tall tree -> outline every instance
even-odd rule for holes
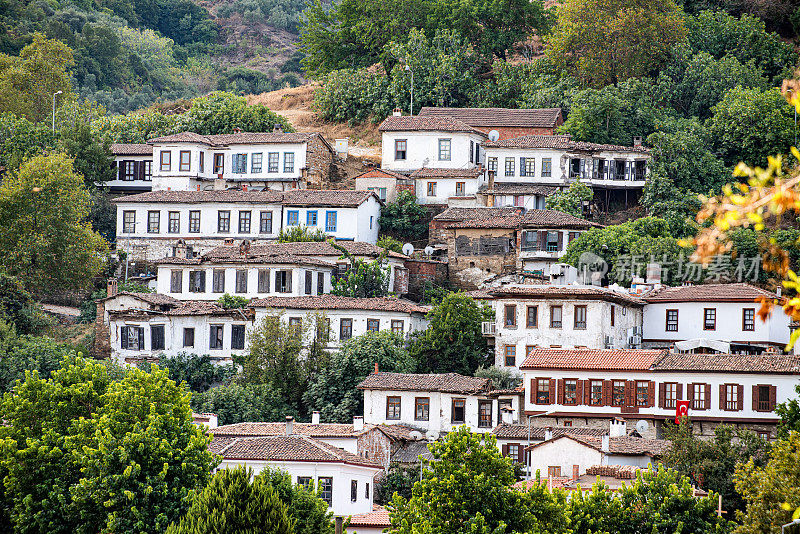
[[[389,292],[390,268],[386,262],[387,250],[383,250],[376,260],[368,261],[361,258],[356,258],[344,247],[330,240],[331,245],[342,253],[343,257],[349,261],[350,265],[345,275],[339,277],[335,282],[331,293],[340,296],[363,298],[386,297]]]
[[[415,195],[408,191],[401,191],[395,201],[387,203],[382,209],[379,223],[381,231],[404,241],[416,241],[426,239],[428,227],[427,220],[427,211],[417,203]]]
[[[93,231],[86,219],[89,214],[89,195],[83,184],[83,178],[74,171],[73,160],[61,153],[31,158],[23,164],[19,171],[5,178],[0,186],[0,264],[8,273],[18,277],[29,290],[36,293],[48,293],[61,289],[74,289],[88,286],[92,279],[103,267],[108,244],[100,235]]]

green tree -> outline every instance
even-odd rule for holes
[[[335,280],[331,293],[340,296],[364,298],[385,297],[389,292],[390,268],[386,262],[387,250],[383,249],[377,259],[370,261],[352,256],[348,250],[334,241],[330,241],[331,245],[342,253],[343,257],[347,259],[350,264],[345,274]]]
[[[701,205],[699,197],[690,191],[677,188],[671,179],[664,175],[661,167],[651,173],[646,182],[640,202],[647,211],[647,215],[665,220],[668,226],[670,235],[677,238],[684,238],[692,236],[696,233],[697,224],[694,222],[694,218]]]
[[[46,379],[50,377],[51,373],[61,367],[61,363],[65,358],[74,354],[74,350],[64,343],[60,343],[48,337],[40,337],[29,335],[18,335],[6,323],[0,323],[0,392],[11,391],[17,380],[24,380],[28,372],[37,371],[42,378]]]
[[[287,228],[283,228],[279,231],[278,238],[278,243],[301,242],[319,242],[328,240],[328,236],[323,230],[319,228],[312,229],[306,226],[292,226]]]
[[[629,0],[567,0],[558,8],[558,19],[552,34],[546,40],[546,55],[557,66],[586,84],[598,87],[630,78],[646,76],[667,62],[674,45],[685,39],[686,31],[680,10],[673,0],[647,0],[636,2]]]
[[[426,209],[417,203],[415,195],[408,191],[401,191],[394,202],[389,202],[382,208],[379,223],[382,232],[403,241],[419,241],[427,238],[428,222],[427,224],[428,214]]]
[[[31,334],[41,327],[44,321],[33,297],[23,286],[19,280],[0,271],[0,321],[5,321],[13,325],[16,331],[21,334]]]
[[[320,79],[321,85],[314,90],[314,108],[322,119],[331,122],[347,122],[351,124],[363,122],[369,120],[376,122],[383,120],[391,110],[393,106],[387,90],[389,79],[384,73],[373,73],[365,68],[359,69],[348,69],[334,70]]]
[[[485,367],[479,367],[473,375],[481,378],[489,378],[492,382],[493,389],[514,389],[522,385],[522,375],[514,369],[498,367],[492,365]]]
[[[491,351],[488,347],[486,339],[482,334],[482,322],[494,320],[494,313],[489,306],[477,302],[463,293],[449,293],[428,313],[429,326],[413,340],[410,349],[411,356],[416,360],[418,372],[440,373],[453,372],[471,376],[482,365],[490,364]]]
[[[578,217],[582,217],[584,204],[589,202],[593,197],[593,192],[591,188],[580,181],[576,180],[565,190],[559,191],[547,197],[546,202],[546,208],[549,210],[556,210]]]
[[[800,402],[797,398],[793,398],[777,405],[774,412],[781,418],[777,429],[779,438],[784,439],[788,439],[790,432],[795,431],[800,432]],[[800,397],[800,384],[795,387],[795,391]]]
[[[767,157],[776,153],[787,154],[794,141],[795,131],[794,127],[793,108],[786,101],[778,88],[765,90],[737,87],[726,92],[720,102],[712,108],[713,114],[708,124],[715,148],[727,165],[733,166],[742,161],[751,165],[766,166]]]
[[[390,236],[385,235],[381,235],[376,242],[377,246],[392,252],[402,253],[403,243],[397,239]]]
[[[296,534],[334,534],[333,513],[328,511],[327,503],[319,498],[315,493],[301,485],[293,484],[291,475],[278,469],[264,469],[258,475],[273,488],[281,501],[287,506],[290,517],[294,523],[294,530]]]
[[[249,303],[249,299],[240,295],[233,295],[226,293],[217,299],[217,304],[225,309],[233,309],[242,308],[246,307]]]
[[[216,461],[207,448],[210,438],[192,422],[188,393],[168,378],[166,371],[155,369],[150,374],[137,369],[125,370],[118,379],[106,365],[71,356],[47,379],[41,379],[36,371],[26,373],[25,380],[4,396],[1,411],[5,424],[0,430],[4,443],[0,459],[0,467],[5,474],[5,507],[16,532],[161,532],[188,509],[193,491],[206,485]]]
[[[35,123],[25,118],[17,116],[11,113],[5,112],[0,115],[0,163],[8,170],[16,170],[26,160],[54,148],[56,144],[56,138],[50,126],[43,123]]]
[[[249,384],[243,385],[235,383],[216,386],[203,392],[193,392],[191,402],[194,412],[216,414],[220,425],[232,424],[247,421],[280,421],[287,415],[299,416],[298,408],[289,405],[281,392],[265,384]]]
[[[382,505],[388,504],[396,493],[406,500],[410,499],[412,495],[412,489],[415,483],[420,480],[420,466],[416,465],[404,466],[392,461],[386,475],[380,483],[375,485],[375,502]]]
[[[752,459],[755,466],[760,467],[765,464],[770,444],[753,432],[724,425],[716,426],[714,438],[710,440],[700,439],[693,433],[691,422],[687,420],[679,425],[668,424],[666,430],[666,439],[671,440],[671,448],[662,460],[664,465],[687,477],[695,485],[722,495],[723,506],[728,512],[728,517],[733,517],[733,510],[743,510],[744,504],[742,498],[735,488],[733,477],[736,465]]]
[[[561,492],[549,493],[544,485],[536,485],[528,492],[516,491],[510,487],[516,480],[514,468],[510,459],[501,456],[494,436],[473,434],[464,426],[446,435],[441,441],[428,445],[434,460],[423,462],[421,480],[415,483],[408,499],[396,493],[388,506],[392,525],[390,532],[401,534],[421,532],[454,533],[503,533],[541,532],[556,533],[566,532],[566,495]]]
[[[173,355],[160,355],[158,363],[160,368],[167,370],[171,379],[179,384],[185,383],[191,392],[204,392],[217,383],[226,383],[236,375],[237,371],[233,365],[226,365],[216,364],[208,354],[200,355],[183,352]],[[149,370],[151,366],[145,364],[145,370]]]
[[[188,111],[177,119],[179,129],[195,132],[204,135],[222,134],[233,133],[234,128],[238,128],[246,132],[272,132],[275,125],[279,125],[286,133],[295,131],[286,119],[276,114],[263,105],[248,105],[244,97],[225,92],[214,92],[206,96],[194,99]]]
[[[377,332],[368,332],[363,335],[346,341],[337,353],[333,354],[329,363],[313,379],[303,397],[304,402],[308,409],[319,411],[323,422],[349,422],[356,415],[363,414],[363,394],[355,387],[373,371],[376,363],[381,371],[407,373],[415,372],[415,362],[409,355],[405,339],[401,336],[385,330]]]
[[[62,150],[74,160],[75,171],[83,176],[86,186],[91,187],[102,184],[107,181],[114,179],[113,159],[110,149],[110,144],[107,140],[101,141],[92,136],[90,125],[83,123],[78,123],[74,126],[61,131],[60,142]]]
[[[0,186],[0,264],[8,274],[18,277],[27,289],[35,293],[45,294],[53,291],[86,287],[94,276],[101,271],[109,245],[85,220],[89,212],[89,196],[83,185],[82,177],[73,171],[73,160],[62,154],[34,157],[24,163],[19,171],[5,178]]]
[[[206,487],[196,494],[186,515],[177,523],[172,525],[166,530],[166,534],[219,534],[230,533],[253,534],[265,532],[280,534],[294,534],[293,522],[290,518],[288,508],[279,498],[277,494],[264,477],[260,475],[253,477],[252,469],[242,466],[232,469],[225,469],[217,472]]]

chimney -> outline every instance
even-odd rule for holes
[[[610,440],[609,435],[605,434],[607,435],[602,436],[601,441],[601,451],[605,453],[608,453],[610,449]]]
[[[286,416],[285,421],[286,419],[286,430],[285,432],[286,436],[291,436],[293,433],[294,416]]]
[[[640,136],[634,136],[633,139],[633,146],[636,147],[641,147],[642,145],[642,137]]]
[[[576,464],[574,466],[573,464],[572,476],[572,480],[577,480],[579,477],[580,466]]]
[[[311,423],[314,425],[319,425],[320,423],[320,412],[318,411],[314,411],[312,412],[312,416]]]
[[[611,437],[621,437],[627,435],[626,426],[626,422],[621,419],[614,419],[610,421],[610,426],[608,435]]]
[[[363,430],[364,428],[364,420],[363,416],[355,416],[353,419],[353,427],[355,432],[359,432]]]
[[[394,108],[392,115],[398,117],[402,115],[402,110],[399,108]]]
[[[179,240],[175,247],[175,258],[186,259],[188,258],[187,250],[187,246],[183,240]]]
[[[110,278],[107,282],[107,296],[109,297],[113,297],[117,295],[118,288],[117,287],[117,280],[114,278]]]
[[[199,191],[201,190],[201,187],[199,183],[196,187],[196,190]]]
[[[246,192],[248,189],[248,188],[247,184],[242,184],[242,190]]]
[[[502,410],[502,422],[505,424],[509,424],[509,425],[513,423],[513,411],[511,408],[505,407]]]
[[[284,131],[282,125],[279,123],[275,123],[273,127],[273,133],[284,133]]]
[[[374,373],[378,373],[379,371],[379,366],[378,362],[375,362],[374,367]]]
[[[210,429],[214,429],[218,427],[218,416],[215,414],[208,414],[208,428]]]
[[[553,437],[552,427],[548,427],[545,429],[544,436],[544,441],[548,441],[552,439]]]
[[[233,129],[233,133],[236,134],[240,134],[242,130],[238,127],[236,127]]]

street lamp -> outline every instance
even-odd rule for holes
[[[52,130],[54,134],[55,132],[55,110],[56,96],[63,93],[63,92],[64,91],[60,90],[53,94],[52,101]]]
[[[781,534],[784,534],[786,528],[791,526],[800,524],[800,518],[796,519],[795,518],[792,522],[785,524],[781,526]]]
[[[405,71],[410,71],[411,75],[411,92],[410,111],[410,115],[414,116],[413,115],[413,101],[414,79],[414,75],[413,71],[407,63],[404,68]]]

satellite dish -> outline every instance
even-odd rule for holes
[[[427,431],[425,435],[428,440],[432,441],[436,441],[439,437],[439,433],[435,431]]]
[[[417,441],[422,440],[423,436],[421,432],[416,430],[411,430],[413,431],[409,432],[409,437],[413,440]]]
[[[493,142],[497,141],[499,138],[500,133],[496,130],[491,130],[488,135],[489,140]]]
[[[424,252],[427,256],[431,256],[433,254],[434,250],[435,249],[431,246],[426,246],[424,250]]]
[[[408,256],[412,255],[414,251],[414,246],[410,243],[405,243],[402,247],[402,253]]]
[[[645,434],[649,429],[649,423],[645,420],[639,420],[636,424],[636,431],[641,435]]]

